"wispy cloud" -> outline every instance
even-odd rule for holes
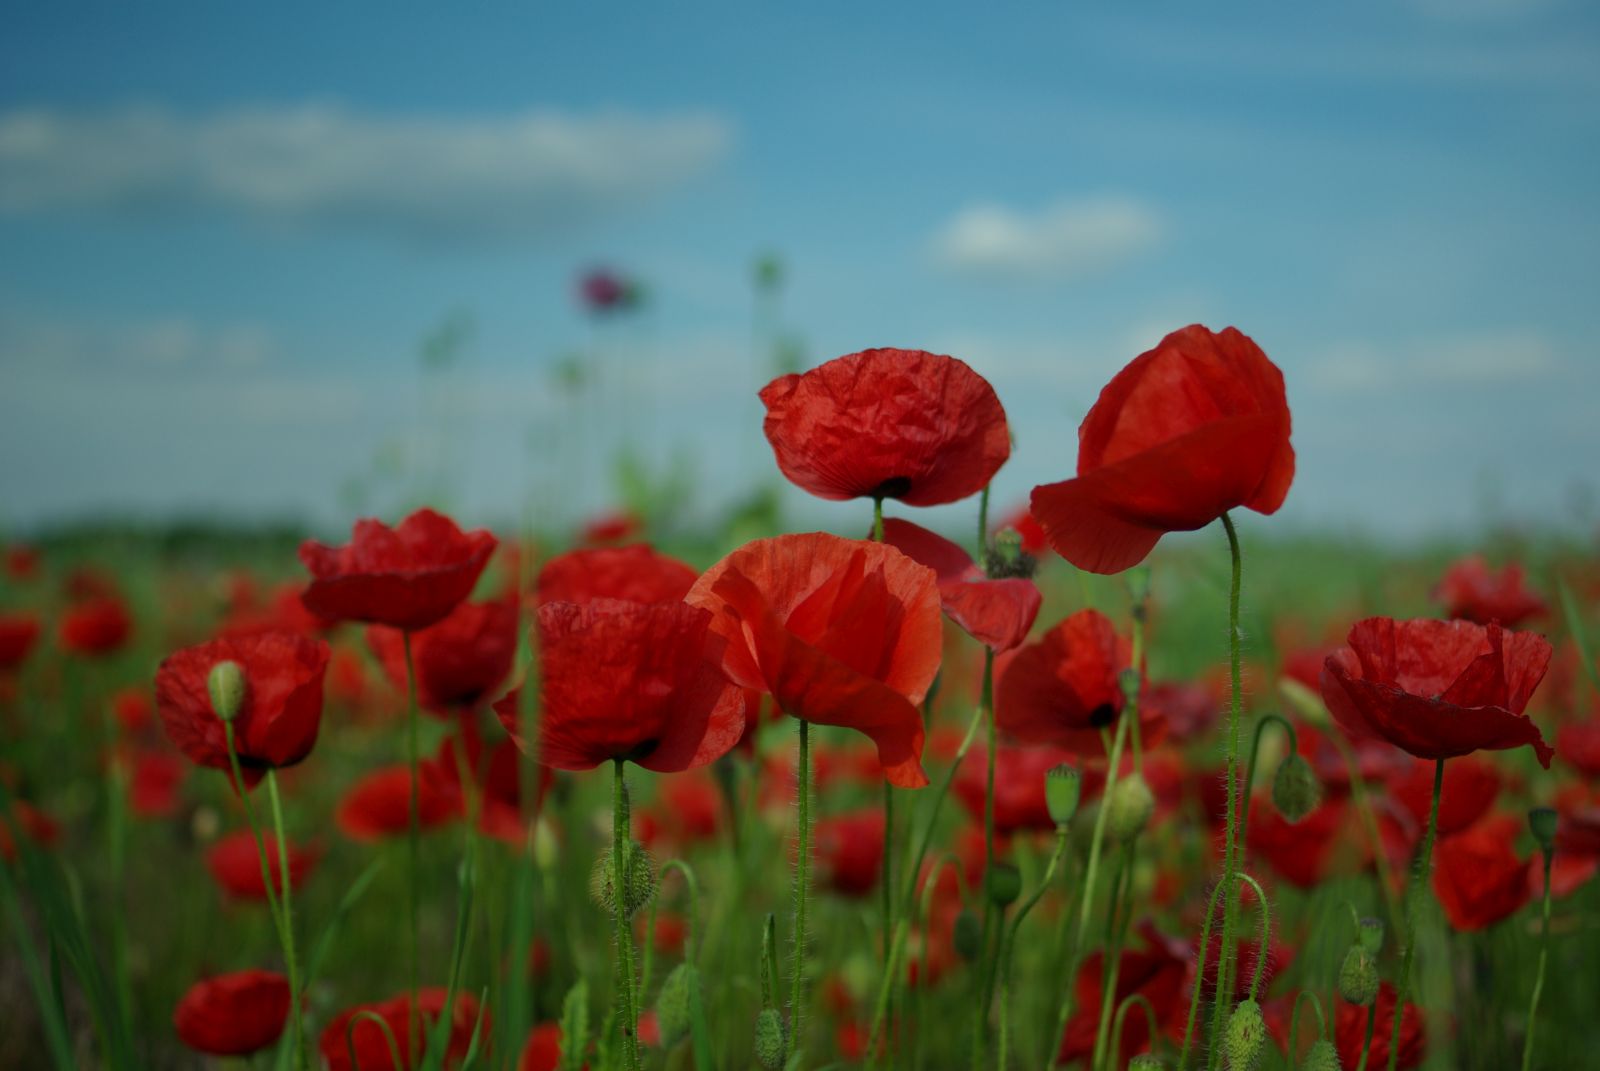
[[[1475,334],[1454,334],[1381,345],[1365,341],[1347,341],[1332,345],[1307,362],[1307,376],[1315,386],[1329,391],[1355,393],[1404,387],[1516,385],[1546,380],[1564,367],[1559,346],[1552,339],[1534,330],[1492,330]]]
[[[518,242],[615,211],[632,208],[710,168],[725,154],[732,136],[727,122],[710,115],[651,117],[617,113],[581,117],[540,110],[498,117],[388,116],[361,114],[336,106],[317,104],[189,117],[160,108],[133,108],[91,115],[51,110],[16,110],[0,114],[0,214],[80,213],[165,218],[215,212],[273,224],[361,231],[414,242]]]
[[[1028,212],[995,203],[976,204],[959,213],[937,234],[932,245],[936,260],[949,269],[970,274],[1015,279],[1058,279],[1097,274],[1111,269],[1157,245],[1165,230],[1159,214],[1143,201],[1127,196],[1114,195],[1060,200],[1040,211]]]
[[[277,348],[271,334],[261,325],[247,322],[209,323],[187,316],[167,316],[105,324],[89,324],[43,317],[0,314],[0,353],[12,367],[61,372],[81,371],[96,376],[115,369],[141,375],[171,369],[191,373],[198,369],[242,371],[266,364]]]

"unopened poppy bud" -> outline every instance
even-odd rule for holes
[[[1385,926],[1381,919],[1369,916],[1360,919],[1358,925],[1358,942],[1370,957],[1376,957],[1382,949],[1385,933]]]
[[[624,896],[622,902],[623,915],[630,917],[647,904],[653,898],[655,891],[655,876],[653,864],[648,852],[636,841],[627,841],[624,847]],[[596,904],[609,913],[614,913],[618,906],[613,887],[613,852],[608,846],[597,858],[590,874],[590,893]]]
[[[1330,1040],[1322,1038],[1314,1042],[1306,1054],[1300,1066],[1305,1071],[1342,1071],[1342,1065],[1336,1048]]]
[[[246,688],[246,680],[242,666],[237,662],[229,660],[217,662],[211,669],[207,679],[207,686],[213,711],[221,721],[230,722],[237,716],[243,704]]]
[[[972,962],[977,959],[981,951],[981,923],[977,915],[969,909],[964,909],[957,915],[953,929],[952,942],[956,952],[965,961]]]
[[[1001,908],[1007,907],[1018,899],[1022,890],[1022,880],[1020,872],[1013,864],[997,862],[986,871],[986,892],[991,902]]]
[[[1236,1006],[1227,1024],[1224,1041],[1224,1053],[1229,1071],[1253,1071],[1258,1065],[1264,1045],[1266,1030],[1261,1008],[1254,999],[1246,999]]]
[[[1048,811],[1052,820],[1058,827],[1068,825],[1074,816],[1079,804],[1081,792],[1081,775],[1077,769],[1067,764],[1060,764],[1050,769],[1045,776],[1045,794]]]
[[[1155,1055],[1147,1053],[1134,1056],[1127,1065],[1127,1071],[1164,1071],[1166,1065]]]
[[[1139,773],[1133,773],[1116,783],[1107,802],[1109,828],[1114,836],[1125,841],[1137,836],[1146,826],[1154,810],[1155,800],[1149,785]]]
[[[1118,683],[1125,702],[1131,704],[1137,701],[1141,683],[1141,675],[1138,670],[1128,666],[1118,673]]]
[[[1547,807],[1538,807],[1530,810],[1528,816],[1529,827],[1542,850],[1548,854],[1552,849],[1558,827],[1558,814],[1554,809]]]
[[[1145,615],[1151,584],[1151,568],[1147,565],[1139,565],[1127,571],[1126,576],[1132,608],[1132,613],[1136,620],[1142,620]]]
[[[755,1038],[754,1047],[756,1059],[760,1066],[768,1071],[775,1071],[783,1065],[785,1044],[783,1023],[776,1009],[767,1007],[758,1014],[755,1024]]]
[[[1291,824],[1299,822],[1319,806],[1322,795],[1322,787],[1310,763],[1297,753],[1291,753],[1282,760],[1275,773],[1272,789],[1274,804],[1282,816]]]
[[[1350,947],[1341,966],[1338,977],[1338,988],[1341,996],[1349,1003],[1360,1006],[1370,1005],[1378,994],[1380,979],[1374,960],[1360,944]]]
[[[658,994],[656,1004],[657,1021],[663,1048],[669,1048],[688,1033],[690,1028],[690,991],[696,981],[695,966],[686,962],[678,965],[667,975]]]

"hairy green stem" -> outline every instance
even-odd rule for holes
[[[1132,912],[1130,903],[1135,843],[1130,841],[1119,854],[1118,869],[1113,884],[1113,898],[1109,911],[1111,939],[1106,949],[1102,969],[1102,1003],[1090,1068],[1099,1070],[1106,1057],[1106,1048],[1111,1027],[1111,1017],[1120,971],[1121,951]]]
[[[624,759],[614,759],[613,798],[612,889],[613,913],[617,957],[615,1006],[620,1016],[624,1058],[630,1071],[639,1071],[637,1031],[638,1013],[635,1004],[632,946],[628,906],[627,857],[632,847]]]
[[[1289,1034],[1286,1048],[1289,1066],[1289,1071],[1294,1071],[1296,1064],[1296,1047],[1299,1035],[1298,1026],[1302,1004],[1309,998],[1318,1020],[1318,1037],[1325,1037],[1327,1033],[1327,1021],[1320,1001],[1315,992],[1309,989],[1303,989],[1296,996],[1292,1006]]]
[[[407,750],[410,779],[408,801],[407,854],[408,977],[410,992],[407,1041],[408,1058],[413,1065],[418,1061],[420,1036],[420,916],[419,899],[420,803],[419,717],[417,683],[412,650],[412,635],[409,629],[402,632],[407,682]]]
[[[1533,1054],[1536,1019],[1545,976],[1548,955],[1551,902],[1551,889],[1550,884],[1553,850],[1553,845],[1543,851],[1543,869],[1542,926],[1536,979],[1530,1002],[1522,1065],[1523,1071],[1529,1071]]]
[[[1068,827],[1064,824],[1057,826],[1055,845],[1040,883],[1029,898],[1023,902],[1013,918],[1008,932],[1003,930],[999,970],[1000,1002],[1000,1024],[997,1067],[1003,1069],[1007,1066],[1009,1034],[1010,970],[1017,935],[1023,922],[1048,889],[1066,852],[1068,833]]]
[[[1406,941],[1393,1016],[1388,1064],[1388,1071],[1395,1071],[1398,1062],[1403,1011],[1409,993],[1412,962],[1415,955],[1417,902],[1424,893],[1431,864],[1431,857],[1435,839],[1445,765],[1445,759],[1437,759],[1430,811],[1423,847],[1407,898],[1406,922]]]
[[[799,745],[797,765],[798,823],[797,836],[798,848],[795,867],[794,910],[790,990],[789,1052],[792,1063],[786,1060],[786,1067],[797,1069],[803,1064],[805,991],[804,968],[806,936],[806,917],[811,846],[809,721],[799,719]]]
[[[280,796],[275,769],[269,769],[266,776],[274,828],[278,843],[280,901],[287,971],[289,980],[294,1049],[297,1063],[304,1066],[306,1062],[301,994],[292,911],[292,878]]]
[[[1224,863],[1224,904],[1216,1005],[1213,1016],[1212,1037],[1220,1037],[1228,1007],[1220,995],[1226,992],[1235,934],[1236,896],[1234,876],[1239,865],[1240,846],[1238,842],[1240,801],[1239,764],[1241,745],[1241,638],[1239,621],[1242,557],[1237,532],[1230,516],[1224,511],[1221,518],[1229,544],[1231,567],[1229,598],[1229,633],[1230,698],[1228,725],[1226,839]],[[1212,1045],[1208,1059],[1207,1067],[1215,1067],[1221,1047]]]

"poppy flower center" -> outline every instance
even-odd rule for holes
[[[1106,727],[1112,724],[1116,715],[1116,709],[1112,703],[1108,702],[1100,705],[1092,710],[1089,715],[1089,723],[1091,727],[1096,728]]]
[[[870,497],[877,498],[901,498],[911,490],[912,484],[911,478],[906,476],[895,476],[883,481],[871,492]]]
[[[656,739],[649,739],[641,742],[621,756],[624,760],[638,762],[648,757],[658,748],[660,741]]]

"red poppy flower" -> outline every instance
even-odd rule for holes
[[[1273,807],[1259,800],[1251,803],[1246,839],[1249,856],[1265,860],[1282,879],[1301,889],[1312,889],[1341,867],[1341,836],[1348,827],[1346,804],[1339,800],[1327,800],[1298,823],[1290,823]]]
[[[228,897],[239,900],[264,901],[268,899],[255,838],[249,830],[228,833],[218,839],[207,852],[206,865],[217,885]],[[289,866],[290,891],[298,890],[320,860],[320,852],[314,848],[302,847],[291,842],[286,844]],[[262,835],[268,858],[269,870],[275,893],[282,886],[282,875],[277,836],[269,831]]]
[[[476,710],[497,695],[512,670],[518,638],[519,609],[513,600],[499,599],[486,602],[463,602],[439,622],[411,633],[412,657],[416,675],[418,702],[423,709],[443,717]],[[367,628],[367,644],[382,665],[393,686],[403,694],[407,689],[404,631],[376,624]]]
[[[108,655],[122,648],[131,634],[132,620],[123,602],[115,596],[92,599],[78,603],[67,610],[60,624],[59,641],[62,647],[69,652],[89,656]]]
[[[1125,704],[1119,675],[1131,662],[1131,643],[1117,634],[1110,620],[1094,609],[1085,609],[1072,614],[1035,641],[1001,658],[996,665],[995,699],[997,726],[1005,733],[1023,744],[1048,744],[1086,755],[1105,754],[1100,730],[1114,724]],[[1153,746],[1166,734],[1159,711],[1141,702],[1139,715],[1143,743]]]
[[[1149,708],[1151,717],[1157,717],[1166,724],[1169,732],[1179,739],[1189,739],[1203,734],[1216,725],[1220,719],[1222,707],[1213,691],[1204,684],[1173,680],[1148,682],[1140,703]]]
[[[1146,921],[1139,927],[1146,947],[1121,952],[1113,1006],[1136,992],[1146,997],[1154,1008],[1157,1028],[1172,1037],[1181,1031],[1187,1007],[1185,1000],[1194,968],[1187,943],[1165,937]],[[1091,1056],[1098,1032],[1103,994],[1103,951],[1096,951],[1085,958],[1075,979],[1076,1011],[1066,1026],[1057,1062],[1068,1063]],[[1127,1015],[1116,1066],[1125,1066],[1132,1055],[1151,1046],[1147,1016],[1138,1012]]]
[[[885,822],[882,810],[874,808],[847,814],[822,818],[815,823],[813,852],[820,884],[846,897],[865,897],[875,888],[881,875],[885,841]]]
[[[18,581],[26,581],[37,575],[40,567],[40,556],[36,548],[23,544],[13,544],[7,547],[5,557],[5,569],[11,579]]]
[[[1451,565],[1432,592],[1432,598],[1444,606],[1449,617],[1485,625],[1495,620],[1508,629],[1530,618],[1547,614],[1548,608],[1543,599],[1526,587],[1522,567],[1511,562],[1498,572],[1492,572],[1481,555],[1471,555]]]
[[[1368,1006],[1350,1004],[1340,1000],[1337,1004],[1334,1025],[1334,1041],[1343,1067],[1355,1068],[1361,1061],[1369,1012]],[[1386,1068],[1388,1064],[1397,996],[1395,986],[1385,981],[1380,983],[1376,1006],[1375,1023],[1367,1066],[1371,1068]],[[1414,1004],[1407,1003],[1401,1014],[1401,1028],[1397,1071],[1405,1071],[1420,1066],[1426,1055],[1426,1026],[1423,1016]]]
[[[1481,749],[1500,750],[1531,744],[1546,769],[1554,753],[1531,720],[1522,713],[1545,671],[1551,655],[1550,643],[1536,634],[1507,632],[1492,622],[1487,628],[1463,621],[1368,619],[1357,622],[1350,631],[1347,645],[1326,659],[1322,680],[1322,695],[1335,719],[1354,736],[1379,737],[1421,759],[1446,759]]]
[[[697,574],[691,567],[644,544],[575,550],[551,559],[541,569],[535,586],[539,604],[559,601],[585,604],[601,598],[640,603],[681,602],[695,582]]]
[[[940,603],[935,574],[891,546],[815,533],[755,541],[735,550],[699,579],[686,599],[713,612],[712,629],[728,640],[723,667],[737,684],[770,693],[783,712],[812,722],[856,728],[874,741],[887,780],[900,787],[920,787],[928,782],[920,761],[924,732],[920,704],[938,671],[941,653]]]
[[[1247,997],[1259,962],[1260,940],[1254,937],[1242,937],[1236,942],[1234,970],[1230,976],[1235,990],[1229,1002],[1241,1001]],[[1221,955],[1221,934],[1214,928],[1207,945],[1201,981],[1203,1002],[1208,1004],[1214,1000]],[[1260,993],[1264,994],[1270,990],[1273,977],[1286,970],[1295,957],[1294,950],[1276,940],[1269,939],[1265,965],[1262,969]],[[1200,961],[1200,940],[1197,934],[1190,946],[1196,962]]]
[[[554,602],[539,608],[541,709],[537,760],[556,769],[585,770],[612,759],[628,759],[656,772],[674,772],[708,763],[734,747],[744,727],[744,694],[728,682],[718,664],[723,641],[710,632],[711,616],[707,611],[679,603],[641,604],[602,599],[586,605]],[[516,691],[494,706],[504,726],[525,752],[530,749],[522,738]]]
[[[188,989],[175,1008],[173,1019],[179,1039],[191,1049],[204,1054],[219,1056],[247,1056],[273,1045],[282,1034],[290,1010],[291,996],[289,984],[283,976],[274,972],[252,969],[203,979]]]
[[[35,644],[40,631],[38,618],[30,614],[9,614],[0,616],[0,671],[14,670],[25,660]]]
[[[994,529],[994,535],[1008,529],[1016,532],[1020,538],[1020,550],[1031,555],[1037,555],[1048,549],[1049,543],[1043,528],[1033,516],[1028,505],[1024,503],[1002,517]]]
[[[517,1071],[558,1071],[561,1055],[562,1029],[558,1022],[548,1022],[534,1026],[528,1035],[517,1064]]]
[[[1218,334],[1196,324],[1167,335],[1158,346],[1136,358],[1110,381],[1080,427],[1077,477],[1034,488],[1030,507],[1056,551],[1079,568],[1102,574],[1117,573],[1141,562],[1166,532],[1200,529],[1238,506],[1266,514],[1277,512],[1294,477],[1295,456],[1290,443],[1291,420],[1281,373],[1252,340],[1230,326]]]
[[[997,832],[1010,833],[1025,830],[1052,831],[1055,827],[1045,799],[1045,780],[1047,772],[1061,764],[1075,765],[1073,753],[1055,748],[1021,748],[1002,746],[996,750],[996,772],[994,802],[994,821]],[[987,752],[980,744],[972,749],[959,769],[953,787],[955,794],[974,821],[981,821],[984,812],[987,780]]]
[[[464,773],[477,786],[480,831],[519,848],[526,842],[526,829],[522,820],[520,754],[511,738],[502,736],[493,743],[485,742],[473,719],[462,719],[458,736],[446,737],[441,743],[438,755],[423,765],[425,790],[454,799],[456,808],[465,814],[465,799],[462,786]],[[540,766],[536,774],[538,804],[542,802],[553,783],[553,771]]]
[[[1466,756],[1446,764],[1438,812],[1437,835],[1446,837],[1470,827],[1491,808],[1502,786],[1501,774],[1494,764],[1476,756]],[[1435,771],[1432,763],[1415,760],[1389,782],[1390,793],[1415,819],[1420,830],[1426,824],[1432,805],[1432,791]]]
[[[968,634],[996,652],[1010,650],[1023,642],[1037,617],[1043,598],[1032,580],[1021,578],[989,579],[961,546],[909,521],[892,518],[884,521],[884,541],[936,572],[943,612]]]
[[[579,284],[579,297],[589,312],[604,313],[627,305],[630,283],[610,269],[598,268],[586,272],[581,278]]]
[[[12,814],[20,832],[25,839],[36,847],[47,847],[55,844],[60,838],[61,828],[59,823],[52,817],[24,800],[15,799],[11,801]],[[17,855],[17,849],[10,822],[0,819],[0,858],[9,863],[14,861]]]
[[[142,818],[167,818],[176,813],[179,801],[179,789],[188,768],[178,756],[168,751],[156,751],[141,749],[133,755],[132,770],[127,789],[131,813]]]
[[[358,1005],[343,1011],[331,1021],[320,1036],[319,1046],[327,1071],[407,1071],[412,1044],[410,1036],[411,999],[409,994],[402,994],[381,1002]],[[444,1067],[456,1067],[465,1056],[479,1018],[479,1002],[469,993],[457,993],[452,1011]],[[448,993],[442,986],[420,989],[416,1000],[422,1035],[426,1038],[444,1010]],[[350,1026],[358,1013],[373,1012],[389,1026],[402,1062],[398,1067],[393,1061],[387,1036],[377,1024],[364,1017]],[[355,1048],[355,1063],[351,1061],[350,1041]]]
[[[784,476],[801,488],[824,499],[895,498],[917,507],[958,501],[981,490],[1010,455],[1009,433],[1004,411],[990,384],[959,359],[914,350],[871,349],[834,359],[808,372],[778,377],[759,392],[768,412],[763,427]]]
[[[155,712],[148,685],[140,687],[133,687],[121,689],[113,695],[111,702],[113,715],[117,720],[123,732],[132,735],[141,734],[153,721]]]
[[[1572,894],[1600,873],[1600,789],[1592,789],[1579,785],[1571,785],[1558,792],[1554,806],[1559,813],[1550,878],[1551,895],[1555,898],[1562,898]],[[1531,890],[1533,895],[1542,897],[1544,890],[1543,866],[1532,869]]]
[[[406,833],[409,828],[411,777],[408,765],[400,764],[380,768],[362,777],[344,793],[335,812],[335,823],[348,838],[361,842],[371,842]],[[434,770],[423,764],[418,782],[418,812],[420,828],[427,829],[446,824],[461,815],[460,795]]]
[[[230,612],[221,629],[222,634],[239,634],[267,631],[286,631],[315,635],[330,631],[338,622],[312,613],[302,601],[302,586],[291,582],[276,586],[263,606],[254,602],[237,607]]]
[[[1593,714],[1585,721],[1565,723],[1558,732],[1556,750],[1560,757],[1590,779],[1600,779],[1600,715]]]
[[[592,518],[585,522],[579,534],[579,542],[587,546],[616,543],[635,538],[643,531],[644,525],[643,519],[631,512],[623,510],[605,513]]]
[[[678,854],[688,845],[713,839],[722,827],[724,819],[723,795],[711,777],[700,771],[693,771],[683,776],[663,780],[660,784],[657,799],[645,807],[635,809],[636,836],[648,847],[671,846],[664,854]]]
[[[305,759],[316,742],[322,710],[324,677],[329,656],[327,643],[288,633],[264,633],[251,636],[225,637],[175,652],[160,663],[156,677],[156,703],[170,740],[196,764],[226,770],[230,768],[224,724],[213,709],[208,687],[209,674],[217,664],[228,660],[241,666],[245,680],[244,698],[233,722],[234,744],[247,784],[254,784],[267,768],[291,766]]]
[[[1508,815],[1492,815],[1465,831],[1441,838],[1436,849],[1437,858],[1433,876],[1433,888],[1451,926],[1459,931],[1475,931],[1491,925],[1518,911],[1530,897],[1529,875],[1532,859],[1518,859],[1513,844],[1524,823]]]
[[[469,596],[497,541],[487,530],[463,533],[451,519],[425,508],[410,514],[394,530],[372,518],[356,522],[350,544],[335,548],[310,540],[300,545],[299,558],[313,576],[302,597],[307,609],[325,618],[381,624],[408,630],[422,629],[439,621]]]

